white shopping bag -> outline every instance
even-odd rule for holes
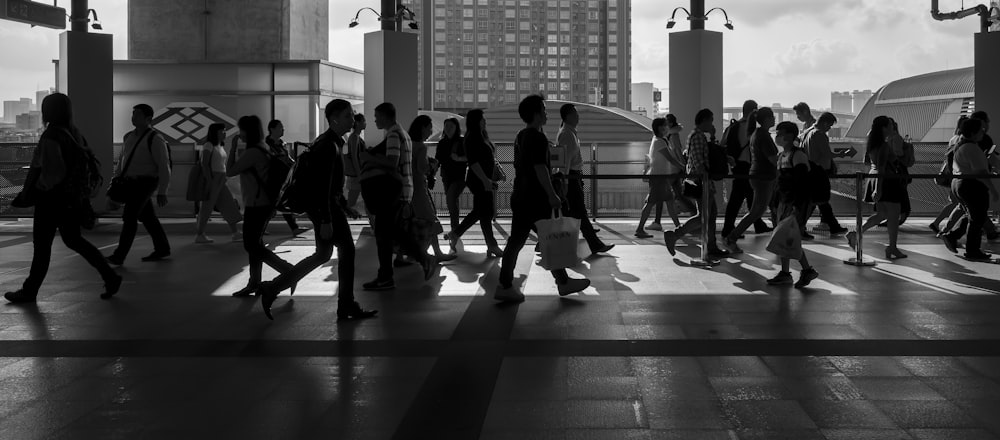
[[[569,165],[569,160],[566,147],[562,145],[550,145],[549,152],[550,166],[553,170],[558,169],[564,172],[568,171]]]
[[[798,223],[794,215],[789,215],[778,223],[774,228],[769,243],[765,249],[781,257],[792,259],[800,259],[802,252],[801,235]]]
[[[548,270],[563,269],[576,266],[580,260],[577,253],[577,246],[580,230],[580,220],[572,217],[562,216],[556,211],[553,218],[540,220],[535,223],[537,229],[541,254],[540,266]]]

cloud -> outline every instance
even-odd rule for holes
[[[860,52],[854,44],[839,40],[813,40],[813,41],[793,44],[783,53],[773,56],[777,69],[776,74],[780,76],[793,76],[823,74],[850,73],[858,69],[857,59]]]

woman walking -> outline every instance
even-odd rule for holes
[[[478,221],[481,227],[487,247],[487,258],[497,258],[503,256],[503,250],[499,246],[493,234],[492,223],[496,214],[495,197],[498,177],[502,175],[495,158],[495,148],[488,135],[486,121],[482,109],[475,109],[468,112],[466,119],[466,135],[464,143],[468,164],[466,183],[473,195],[473,209],[459,225],[448,234],[451,249],[456,249],[461,245],[460,238],[466,231]]]
[[[453,231],[459,227],[460,215],[459,198],[464,190],[467,170],[468,166],[464,143],[459,122],[456,118],[445,119],[442,139],[438,142],[435,155],[439,165],[443,184],[446,194],[446,201],[450,222],[450,227]],[[452,254],[457,250],[452,249]]]
[[[36,194],[32,232],[33,256],[29,275],[19,290],[5,293],[4,297],[12,303],[34,303],[47,273],[51,257],[51,247],[57,230],[66,246],[79,254],[100,273],[105,285],[104,293],[100,295],[101,299],[109,299],[118,292],[122,283],[122,277],[115,272],[97,248],[83,237],[81,231],[81,209],[91,211],[89,194],[81,194],[80,189],[69,186],[78,183],[79,172],[91,155],[85,139],[73,122],[72,105],[69,97],[61,93],[55,93],[45,97],[41,104],[41,113],[45,129],[33,154],[30,166],[38,178],[25,184],[34,186],[25,190]]]
[[[777,147],[768,130],[775,125],[775,119],[772,108],[762,107],[748,117],[748,134],[750,138],[750,147],[751,163],[749,173],[751,187],[753,191],[753,202],[749,211],[725,238],[725,246],[733,253],[742,253],[737,244],[738,239],[749,227],[762,218],[772,200],[775,183],[777,176],[777,159],[779,152]]]
[[[965,259],[980,261],[989,260],[992,256],[982,250],[983,225],[988,221],[988,211],[991,201],[995,204],[1000,202],[1000,195],[991,178],[954,178],[951,184],[953,197],[958,200],[968,216],[968,223]],[[962,138],[959,145],[955,150],[952,163],[952,174],[957,177],[965,175],[990,175],[988,160],[979,144],[985,134],[982,120],[970,119],[964,122],[961,130]],[[946,237],[954,242],[963,232],[959,229]]]
[[[224,147],[225,125],[219,122],[209,125],[207,143],[202,148],[200,164],[203,170],[203,175],[208,180],[209,196],[201,205],[197,219],[196,234],[195,242],[205,244],[215,242],[205,235],[206,226],[212,214],[216,209],[221,212],[230,229],[234,241],[239,241],[243,238],[236,225],[243,219],[236,201],[226,184],[227,178],[226,166],[228,161],[228,154]]]
[[[250,277],[247,286],[232,295],[236,297],[250,296],[256,293],[261,284],[262,268],[265,263],[282,274],[293,270],[293,265],[282,259],[264,245],[263,240],[264,231],[268,222],[274,213],[276,201],[268,193],[263,186],[267,180],[270,151],[264,140],[263,126],[261,121],[256,115],[241,117],[238,122],[239,136],[247,147],[237,162],[234,156],[228,157],[227,176],[239,176],[244,200],[244,219],[243,228],[244,248],[248,254]]]
[[[410,125],[408,133],[413,143],[412,171],[414,192],[412,202],[413,213],[416,226],[415,237],[420,250],[425,252],[428,247],[432,247],[434,251],[434,257],[439,262],[455,260],[456,256],[443,253],[437,237],[444,231],[437,217],[437,210],[432,200],[428,186],[428,179],[431,174],[431,166],[428,159],[425,141],[433,133],[433,124],[431,118],[425,115],[419,115]]]
[[[898,173],[897,157],[887,139],[887,135],[892,133],[892,122],[887,116],[878,116],[873,121],[867,140],[865,161],[871,164],[869,174],[878,176],[868,179],[864,201],[875,204],[876,212],[866,220],[862,227],[862,233],[886,220],[889,238],[889,243],[885,250],[885,257],[891,260],[908,257],[897,248],[897,242],[901,204],[905,194],[905,182]],[[857,230],[845,234],[851,249],[857,249]]]
[[[645,231],[645,223],[654,207],[659,211],[661,203],[665,202],[668,213],[676,228],[680,226],[675,200],[686,200],[681,195],[679,189],[682,180],[681,175],[685,170],[686,164],[679,136],[682,127],[678,124],[674,115],[669,114],[664,118],[656,118],[651,125],[654,137],[651,143],[648,155],[650,166],[648,172],[650,189],[641,212],[640,220],[634,236],[638,238],[649,238],[653,236]],[[658,218],[649,226],[650,230],[663,230]],[[664,174],[670,177],[659,176]]]
[[[810,167],[807,153],[802,149],[795,146],[794,142],[798,135],[798,126],[791,121],[785,121],[777,125],[776,132],[776,142],[783,148],[778,158],[777,196],[779,202],[777,218],[779,222],[788,217],[794,216],[801,230],[807,219],[810,201],[808,175]],[[802,269],[798,281],[794,282],[795,288],[801,288],[806,286],[820,274],[809,264],[805,251],[800,249],[801,255],[798,259]],[[793,283],[793,278],[790,271],[790,259],[786,257],[780,257],[781,270],[775,277],[766,281],[771,285],[785,285]]]

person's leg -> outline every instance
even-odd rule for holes
[[[941,234],[946,234],[957,231],[956,228],[962,220],[967,218],[967,212],[963,203],[961,203],[960,198],[956,193],[953,198],[959,201],[952,210],[945,224],[941,229]],[[962,227],[957,229],[963,229]],[[963,232],[959,236],[965,233]]]
[[[504,248],[499,277],[499,283],[501,288],[510,288],[513,282],[515,265],[520,251],[524,246],[531,230],[533,223],[532,219],[530,215],[525,215],[515,210],[512,217],[511,231]]]
[[[970,180],[964,180],[959,183],[958,193],[967,210],[969,218],[969,225],[967,230],[966,249],[966,255],[972,256],[983,253],[981,249],[982,244],[983,226],[987,220],[989,204],[989,196],[988,189],[981,182]]]
[[[748,178],[734,178],[731,183],[729,195],[725,211],[724,225],[722,231],[722,236],[728,236],[730,232],[734,229],[737,217],[744,201],[746,201],[748,205],[752,205],[752,191]],[[748,173],[750,165],[743,162],[738,162],[733,169],[733,175],[744,175]]]
[[[772,198],[771,194],[774,184],[772,180],[750,179],[750,183],[753,193],[752,197],[753,202],[749,211],[726,237],[726,242],[736,242],[739,238],[749,227],[762,218],[768,207]]]
[[[29,275],[21,287],[26,295],[36,296],[47,274],[51,257],[51,249],[55,234],[59,223],[58,219],[60,214],[52,207],[40,204],[35,207],[32,230],[33,255]]]
[[[449,214],[450,226],[452,230],[458,229],[460,218],[460,197],[464,189],[464,182],[460,181],[450,182],[446,189],[446,203]]]
[[[937,216],[933,219],[929,226],[932,229],[936,231],[940,231],[939,224],[947,218],[950,217],[951,212],[952,212],[957,204],[956,202],[951,201],[945,206],[944,206]]]
[[[467,214],[465,218],[460,221],[457,226],[453,226],[452,230],[450,233],[453,239],[460,237],[479,221],[488,213],[483,212],[484,209],[492,199],[494,193],[487,191],[479,191],[473,193],[473,209]]]
[[[221,185],[221,190],[215,205],[218,209],[229,226],[232,233],[238,232],[238,223],[243,221],[243,216],[240,211],[239,207],[229,189],[225,185]]]
[[[885,219],[886,219],[889,243],[889,249],[893,250],[897,249],[897,243],[900,217],[901,213],[901,203],[881,202],[878,205],[879,212],[884,212]]]
[[[139,212],[146,204],[150,203],[149,198],[139,200],[129,201],[124,204],[122,208],[122,220],[123,222],[118,244],[112,255],[112,258],[119,261],[123,261],[127,256],[133,244],[138,227]],[[204,206],[203,210],[209,210],[210,208]]]
[[[222,190],[225,186],[225,177],[224,175],[220,177],[213,177],[211,184],[209,195],[209,198],[203,202],[203,209],[200,210],[197,218],[196,233],[199,237],[205,234],[206,227],[214,210],[217,205]]]
[[[279,292],[295,284],[311,272],[323,264],[330,260],[333,254],[333,241],[323,240],[319,232],[321,226],[315,215],[310,213],[309,218],[316,232],[315,239],[315,250],[313,254],[290,267],[287,271],[282,273],[271,282],[273,290]]]
[[[716,200],[716,193],[714,189],[716,184],[714,182],[710,184],[709,204],[708,207],[707,235],[709,242],[702,245],[708,246],[710,251],[719,249],[716,239],[718,208]]]
[[[838,231],[843,229],[843,227],[839,222],[836,217],[831,205],[828,201],[818,206],[820,213],[821,218],[821,222],[827,224],[829,227],[830,231]]]
[[[98,249],[91,243],[82,236],[80,223],[77,218],[70,215],[60,220],[59,229],[62,240],[68,248],[76,252],[80,255],[93,267],[98,271],[104,281],[108,282],[120,277],[111,267]]]
[[[486,191],[481,194],[476,196],[476,208],[478,219],[485,242],[489,250],[502,253],[499,248],[498,243],[494,235],[493,224],[496,215],[495,196],[496,192]]]
[[[337,247],[338,263],[338,308],[350,307],[355,303],[354,292],[354,284],[356,252],[354,239],[347,218],[343,213],[332,215],[332,224],[333,236],[332,243]]]
[[[583,190],[580,179],[570,179],[568,182],[567,194],[566,195],[569,215],[580,220],[580,230],[589,247],[592,252],[605,246],[594,230],[586,209]]]
[[[654,223],[659,224],[661,224],[663,211],[663,203],[658,201],[655,205],[655,210]]]
[[[680,225],[679,216],[677,205],[677,201],[683,198],[682,194],[678,191],[679,185],[679,179],[673,178],[668,180],[666,190],[669,196],[669,200],[665,202],[667,212],[671,219],[675,228]],[[662,215],[662,208],[661,213]]]
[[[640,218],[635,233],[636,235],[640,235],[645,233],[645,225],[654,204],[659,205],[659,202],[651,202],[651,194],[647,195],[640,213]]]
[[[291,232],[298,232],[299,228],[296,217],[290,213],[283,213],[282,216],[289,228]]]
[[[263,233],[271,211],[269,208],[255,207],[248,206],[244,212],[243,233],[244,237],[243,246],[248,255],[250,278],[248,282],[248,287],[255,287],[261,284],[263,260],[264,262],[263,252],[266,248],[263,242]]]
[[[145,204],[139,212],[138,218],[143,224],[151,238],[154,246],[154,252],[170,254],[170,245],[166,234],[155,212],[154,204],[151,200],[147,199]]]
[[[374,216],[374,229],[379,265],[377,280],[382,281],[388,281],[393,279],[393,249],[395,242],[395,232],[401,189],[401,184],[392,177],[385,176],[374,178],[378,180],[372,186],[373,194],[365,194],[366,203],[372,205]]]

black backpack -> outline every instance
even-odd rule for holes
[[[255,167],[250,169],[258,184],[258,196],[262,190],[272,204],[276,205],[280,198],[283,187],[289,175],[292,168],[287,157],[271,153],[268,149],[258,148],[263,151],[267,158],[266,173],[266,178],[262,178],[257,172]]]
[[[311,188],[313,161],[313,152],[308,149],[298,155],[296,160],[285,173],[285,177],[279,189],[276,206],[280,211],[298,214],[302,214],[314,208],[315,203],[314,198],[310,197],[310,193],[315,188]]]
[[[63,195],[72,201],[80,201],[89,199],[97,196],[104,184],[104,179],[101,173],[101,163],[88,146],[84,138],[82,144],[68,131],[60,128],[61,132],[69,142],[60,142],[61,152],[67,165],[67,173],[61,186]]]
[[[739,158],[743,150],[746,146],[740,144],[740,140],[738,132],[740,126],[739,121],[735,119],[731,119],[729,124],[723,133],[723,141],[725,149],[725,153],[735,159]]]
[[[717,142],[711,140],[708,144],[708,172],[709,176],[712,180],[719,181],[729,174],[729,163],[726,149]]]

